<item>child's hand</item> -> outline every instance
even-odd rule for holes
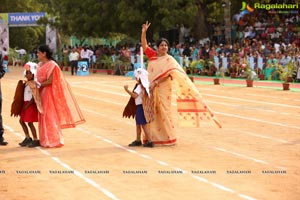
[[[124,85],[124,89],[127,90],[128,90],[128,85]]]

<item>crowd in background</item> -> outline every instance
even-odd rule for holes
[[[179,62],[182,67],[189,68],[192,62],[198,60],[209,60],[214,62],[216,56],[220,59],[219,66],[214,66],[214,72],[224,65],[220,62],[225,56],[227,59],[226,66],[228,74],[235,70],[238,73],[236,66],[242,64],[252,56],[256,62],[253,68],[257,71],[261,71],[269,67],[274,67],[274,64],[279,64],[284,67],[291,61],[294,63],[296,71],[298,69],[300,56],[299,52],[300,42],[300,17],[299,13],[295,14],[270,14],[266,11],[256,12],[246,14],[247,15],[235,14],[232,19],[231,30],[231,42],[225,40],[225,29],[223,25],[219,24],[211,24],[208,30],[210,37],[197,41],[193,37],[190,33],[190,30],[182,25],[178,26],[178,39],[170,44],[169,54],[173,56]],[[69,55],[74,49],[78,52],[80,61],[82,49],[88,49],[93,52],[89,54],[90,67],[95,67],[103,55],[115,57],[122,57],[131,62],[131,66],[126,66],[128,70],[132,69],[135,62],[138,62],[137,57],[140,50],[140,44],[124,44],[126,45],[109,46],[105,45],[85,46],[78,46],[80,45],[70,46],[64,45],[62,52],[62,58],[56,58],[62,61],[62,65],[66,66],[70,65],[70,60]],[[258,67],[257,60],[259,57],[263,59],[263,65]],[[200,66],[197,73],[208,69],[204,66]],[[148,44],[155,48],[155,44]]]

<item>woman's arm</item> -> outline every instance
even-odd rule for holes
[[[169,79],[170,77],[172,81],[172,76],[169,74],[168,76],[160,78],[152,82],[150,86],[150,89],[152,89],[161,83]]]
[[[151,24],[150,22],[149,24],[147,20],[146,23],[142,25],[141,41],[143,50],[145,52],[148,46],[146,37],[146,33],[148,28]]]
[[[45,81],[41,83],[40,82],[40,87],[44,87],[48,86],[52,84],[53,76],[53,74],[51,74],[49,78]]]

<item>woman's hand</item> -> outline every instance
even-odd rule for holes
[[[150,90],[152,90],[158,85],[158,81],[154,81],[152,82],[151,82],[150,86]]]
[[[151,24],[151,22],[150,24],[147,20],[146,23],[142,25],[142,32],[146,32],[149,27]]]

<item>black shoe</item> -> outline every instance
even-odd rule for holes
[[[143,147],[150,147],[150,148],[154,147],[154,143],[152,142],[147,142],[143,144]]]
[[[32,138],[26,138],[20,143],[18,144],[23,147],[28,145],[32,142]]]
[[[142,144],[142,142],[140,141],[134,140],[136,141],[134,141],[127,146],[141,146]]]
[[[0,141],[0,145],[3,146],[7,145],[9,143],[7,142],[3,139],[1,140]]]
[[[40,146],[40,144],[39,140],[34,140],[27,146],[31,148],[34,147]]]

